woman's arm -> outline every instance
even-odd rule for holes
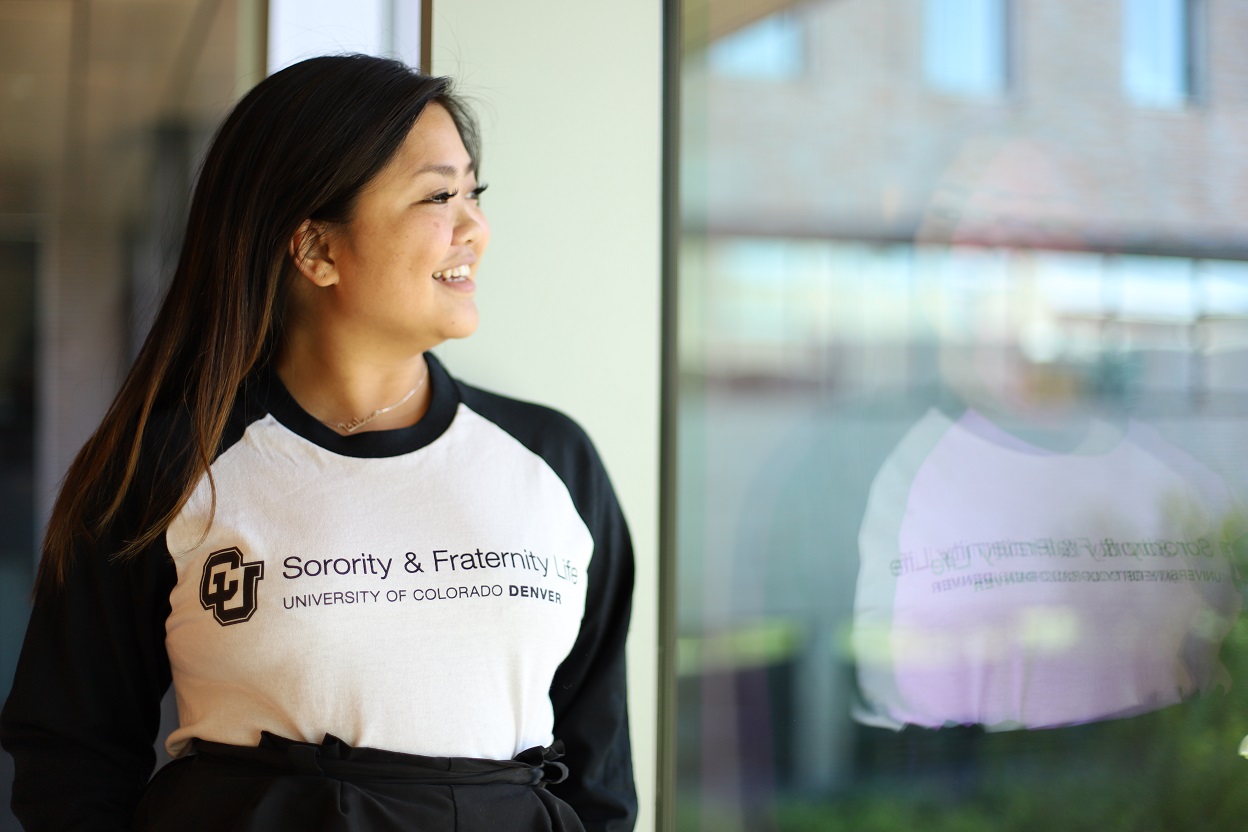
[[[633,580],[633,553],[628,530],[605,475],[599,467],[591,528],[596,544],[589,568],[585,613],[576,643],[556,674],[550,693],[555,714],[554,737],[564,743],[569,779],[549,789],[573,807],[589,832],[622,832],[633,829],[637,811],[626,700],[625,645],[630,615]]]
[[[621,832],[634,828],[637,810],[627,712],[625,646],[630,617],[634,574],[633,549],[628,529],[606,472],[589,440],[577,426],[569,424],[572,434],[567,453],[552,457],[592,535],[595,546],[588,570],[585,610],[576,642],[554,677],[550,693],[555,717],[554,738],[564,743],[569,779],[549,789],[574,808],[589,832]]]
[[[585,609],[575,644],[554,675],[550,693],[554,715],[553,737],[564,746],[569,777],[549,790],[571,805],[589,832],[626,832],[634,827],[637,809],[628,724],[624,649],[629,623],[633,585],[633,550],[627,526],[603,464],[584,430],[567,416],[544,407],[510,400],[460,384],[462,399],[474,410],[501,427],[547,463],[565,485],[577,511],[593,538],[594,547],[587,573]]]
[[[16,761],[12,808],[27,830],[131,829],[133,812],[155,764],[153,742],[159,728],[159,703],[171,680],[164,644],[164,626],[169,610],[168,594],[176,577],[173,564],[164,551],[163,536],[157,548],[127,562],[115,562],[103,551],[77,551],[64,587],[37,593],[11,692],[0,719],[0,740]]]

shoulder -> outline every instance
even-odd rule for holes
[[[141,459],[161,469],[180,468],[187,456],[198,452],[201,432],[206,433],[209,426],[202,423],[193,405],[184,402],[163,402],[154,408],[145,423],[140,441]],[[210,462],[239,440],[248,423],[261,416],[264,409],[257,404],[256,388],[262,381],[249,376],[236,392],[232,403],[226,412],[222,432],[214,448],[207,450]]]
[[[118,519],[122,521],[122,539],[126,539],[153,524],[167,519],[167,512],[172,511],[180,498],[206,472],[200,465],[210,465],[231,446],[240,440],[248,422],[255,418],[245,382],[226,416],[221,435],[211,447],[210,426],[199,419],[192,406],[184,402],[158,404],[142,425],[133,477]]]
[[[457,381],[462,403],[471,410],[496,425],[530,450],[544,457],[553,456],[584,457],[598,463],[597,454],[585,430],[572,418],[559,410],[540,404],[519,400],[488,391]]]
[[[460,392],[460,400],[465,407],[497,426],[528,450],[541,458],[565,484],[583,518],[589,522],[603,512],[618,511],[615,495],[604,466],[588,434],[573,418],[553,408],[500,395],[457,381]]]

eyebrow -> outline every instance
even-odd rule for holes
[[[424,166],[413,172],[413,177],[419,176],[428,173],[433,173],[449,177],[457,177],[460,173],[459,169],[452,165],[446,164],[435,164]],[[470,164],[464,172],[464,176],[474,172],[473,166]]]

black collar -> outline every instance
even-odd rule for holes
[[[424,353],[429,370],[428,384],[431,390],[431,405],[419,422],[409,427],[388,430],[366,431],[347,436],[341,435],[309,414],[295,401],[270,365],[257,375],[254,384],[247,385],[248,410],[254,409],[247,422],[268,412],[281,424],[299,436],[328,451],[342,456],[364,458],[392,457],[416,451],[430,444],[446,432],[453,420],[460,401],[459,387],[432,353]]]

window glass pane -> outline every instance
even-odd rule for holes
[[[380,55],[388,47],[384,41],[390,0],[355,0],[348,4],[338,0],[270,0],[269,47],[268,65],[270,74],[301,59],[317,55],[356,52]]]
[[[0,2],[0,94],[7,110],[0,124],[0,699],[7,697],[26,625],[40,533],[66,467],[100,419],[146,328],[172,267],[192,181],[203,146],[246,79],[259,80],[258,44],[244,41],[258,7],[254,0],[165,0],[111,0],[107,2]],[[0,830],[19,828],[9,811],[12,758],[0,751]]]
[[[420,30],[422,9],[420,0],[267,0],[268,16],[267,32],[268,38],[267,66],[270,74],[305,58],[328,54],[358,53],[394,56],[412,66],[420,66],[422,34]]]
[[[1116,107],[1121,15],[1077,0],[1049,0],[1018,15],[1020,100],[948,96],[922,55],[897,47],[908,35],[970,52],[978,29],[949,22],[975,16],[1004,32],[1004,4],[917,3],[912,0],[822,0],[793,8],[812,56],[801,83],[746,97],[739,83],[704,69],[736,3],[685,3],[687,30],[709,32],[710,43],[687,42],[681,70],[676,592],[677,705],[676,816],[679,830],[910,830],[1175,829],[1238,830],[1248,813],[1242,715],[1248,707],[1248,622],[1243,613],[1248,547],[1248,472],[1248,232],[1227,220],[1236,182],[1248,181],[1248,155],[1217,113],[1185,112],[1182,130],[1142,109]],[[1209,72],[1230,84],[1239,69],[1232,49]]]
[[[719,40],[710,47],[708,56],[710,70],[719,76],[776,80],[794,78],[801,74],[804,62],[804,45],[799,19],[789,14],[777,14],[766,18]]]
[[[923,0],[923,67],[926,79],[934,87],[950,92],[968,94],[992,94],[1004,91],[1006,84],[1006,0]]]
[[[18,234],[0,234],[0,697],[7,696],[25,626],[28,594],[33,575],[35,544],[34,488],[35,382],[35,303],[38,247],[33,240],[12,239]]]
[[[1186,0],[1123,0],[1123,83],[1130,100],[1139,105],[1157,107],[1181,106],[1190,96],[1188,47],[1190,42],[1189,19]]]

